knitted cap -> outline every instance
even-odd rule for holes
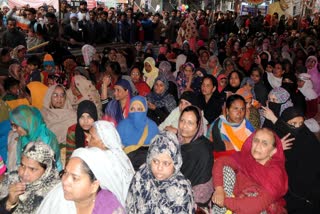
[[[0,175],[4,174],[6,170],[6,165],[5,165],[3,160],[1,156],[0,157]]]
[[[43,65],[44,67],[48,65],[55,66],[55,64],[53,58],[50,54],[45,54],[44,57],[43,61]]]

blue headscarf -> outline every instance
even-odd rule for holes
[[[144,145],[146,145],[150,144],[151,139],[159,132],[158,128],[155,122],[148,118],[147,115],[148,105],[147,107],[147,102],[145,98],[141,96],[136,96],[131,99],[130,104],[130,108],[128,109],[131,109],[132,104],[138,102],[142,104],[144,108],[144,111],[140,112],[129,112],[128,118],[127,118],[123,120],[118,124],[117,129],[121,138],[122,142],[125,147],[131,145],[137,145],[143,133],[145,126],[148,125],[148,134],[146,139],[144,143]]]
[[[28,143],[33,142],[37,142],[41,141],[46,144],[50,146],[55,153],[55,157],[58,171],[60,171],[63,169],[60,158],[60,150],[58,142],[55,134],[48,129],[39,110],[34,107],[25,105],[21,105],[16,108],[11,112],[9,117],[10,121],[25,130],[27,134],[19,137],[17,147],[17,164],[20,164],[21,159],[21,155],[24,149]]]

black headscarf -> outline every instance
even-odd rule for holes
[[[77,113],[77,122],[75,132],[76,148],[86,147],[85,146],[85,135],[84,131],[80,125],[79,122],[79,120],[83,113],[87,113],[92,117],[94,121],[96,121],[98,120],[98,116],[97,109],[95,105],[92,101],[87,100],[83,100],[85,101],[80,102],[78,106]]]
[[[283,112],[275,125],[275,132],[281,137],[290,132],[292,137],[296,138],[294,139],[292,148],[288,150],[285,150],[286,162],[286,168],[289,180],[289,189],[286,197],[288,213],[294,212],[297,213],[319,213],[320,209],[320,170],[319,166],[320,160],[319,154],[320,148],[320,143],[316,137],[304,124],[300,128],[295,128],[286,123],[290,120],[296,117],[303,116],[303,114],[297,107],[290,107],[283,111]]]

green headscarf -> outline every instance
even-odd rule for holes
[[[19,137],[17,147],[17,164],[20,164],[21,159],[21,155],[26,145],[30,142],[37,142],[41,141],[50,146],[55,153],[56,164],[59,172],[63,169],[60,158],[60,150],[58,142],[55,134],[48,129],[44,121],[40,112],[37,108],[30,106],[25,105],[21,105],[14,109],[10,114],[10,121],[15,124],[24,129],[28,134]]]

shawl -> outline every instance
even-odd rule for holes
[[[67,90],[67,96],[71,103],[74,109],[77,109],[77,107],[81,101],[85,100],[89,100],[93,102],[96,105],[98,113],[98,118],[101,118],[102,112],[102,106],[99,93],[97,89],[95,87],[90,80],[88,80],[83,76],[79,75],[75,75],[72,80],[72,86],[70,87],[75,87],[81,94],[80,98],[74,95],[71,88]]]
[[[267,79],[272,88],[280,87],[282,84],[282,77],[280,78],[274,76],[273,73],[266,72],[267,76]]]
[[[121,150],[114,152],[119,149],[119,142],[112,145],[108,143],[110,150],[104,151],[96,147],[88,148],[81,148],[77,149],[73,152],[72,157],[78,157],[86,163],[96,178],[100,183],[101,190],[98,192],[95,201],[95,205],[92,214],[115,213],[125,213],[123,206],[128,189],[129,184],[123,182],[125,177],[126,179],[129,172],[124,172],[120,163],[125,163],[121,161],[121,157],[116,154]],[[41,214],[75,214],[77,213],[74,201],[69,201],[64,198],[63,188],[60,182],[47,196],[36,213]],[[130,169],[131,174],[132,169]]]
[[[319,141],[313,133],[304,125],[298,128],[294,128],[286,122],[298,116],[303,116],[302,112],[295,107],[288,107],[283,113],[276,123],[275,132],[281,137],[285,135],[290,132],[295,139],[293,145],[291,149],[285,151],[286,161],[286,170],[288,174],[289,180],[289,188],[288,195],[296,195],[299,197],[298,200],[304,199],[308,200],[315,206],[319,204],[320,194],[320,182],[318,178],[320,171],[319,167],[317,167],[317,163],[319,163],[320,159],[318,153],[320,146]],[[296,200],[289,200],[288,203],[290,202],[295,203]]]
[[[167,78],[167,80],[172,82],[176,85],[177,85],[175,76],[173,75],[172,70],[171,72],[172,67],[170,63],[171,62],[166,61],[162,61],[159,65],[159,75],[162,75]]]
[[[57,166],[58,171],[62,171],[62,165],[60,159],[60,150],[58,142],[56,137],[54,133],[48,129],[44,121],[40,112],[37,108],[24,105],[21,105],[10,112],[10,121],[24,129],[28,134],[19,137],[17,145],[17,164],[19,165],[21,161],[21,155],[24,148],[31,142],[35,142],[40,141],[50,146],[55,153],[55,158]]]
[[[243,146],[241,151],[232,155],[232,156],[238,164],[240,171],[249,178],[263,188],[277,201],[281,199],[284,196],[288,189],[288,179],[287,174],[285,168],[285,159],[284,155],[281,141],[279,137],[275,134],[274,134],[277,151],[268,162],[264,165],[262,165],[255,160],[251,154],[252,140],[256,133],[255,131],[246,141]]]
[[[57,139],[60,144],[65,144],[66,140],[67,130],[70,126],[76,123],[76,113],[73,109],[71,103],[67,98],[66,95],[66,91],[62,85],[56,85],[49,87],[46,95],[44,99],[43,107],[41,111],[43,117],[45,122],[50,130],[57,136]],[[65,97],[65,104],[63,108],[62,109],[52,108],[51,105],[51,98],[54,91],[57,86],[58,86],[64,89]]]
[[[46,169],[42,176],[38,179],[32,183],[26,184],[26,189],[25,193],[19,196],[18,205],[14,211],[14,213],[20,214],[19,213],[23,214],[27,213],[30,214],[35,213],[44,198],[48,193],[59,181],[59,175],[57,169],[56,171],[54,156],[54,151],[47,145],[41,142],[30,142],[23,153],[23,156],[27,157],[40,163],[45,165]],[[19,176],[17,171],[13,171],[15,172],[10,173],[9,178],[10,184],[20,182]]]
[[[178,91],[180,95],[183,93],[187,86],[188,80],[185,74],[185,73],[184,69],[188,66],[192,68],[193,75],[195,74],[195,68],[194,64],[193,64],[189,62],[188,62],[184,64],[183,67],[182,71],[179,72],[177,78],[176,83],[177,81]],[[192,87],[194,81],[194,77],[193,77],[192,82],[190,87]]]
[[[100,184],[100,189],[106,189],[112,192],[117,198],[124,207],[129,185],[134,171],[130,163],[129,159],[125,156],[124,152],[120,153],[119,142],[114,148],[106,150],[102,150],[96,147],[86,148],[80,148],[75,150],[70,158],[76,157],[80,158],[86,163],[93,173]]]
[[[44,99],[48,89],[48,87],[42,83],[37,81],[34,81],[27,84],[27,88],[30,90],[31,100],[32,100],[31,102],[32,106],[33,106],[39,109],[40,110],[42,109],[44,101]]]
[[[112,182],[112,186],[108,186],[108,190],[112,191],[117,197],[123,206],[125,201],[125,200],[130,183],[134,174],[134,170],[130,161],[126,154],[123,151],[120,137],[116,129],[112,123],[105,121],[96,121],[94,124],[98,134],[103,143],[107,148],[108,158],[110,170],[110,175]]]
[[[118,124],[117,129],[121,138],[122,142],[125,147],[132,145],[137,145],[143,134],[144,130],[147,125],[148,129],[148,133],[143,145],[149,145],[152,139],[159,131],[157,126],[156,123],[147,117],[147,113],[148,107],[147,102],[145,98],[141,96],[136,96],[131,99],[130,104],[130,109],[133,103],[138,102],[144,106],[145,111],[139,112],[129,112],[129,114],[127,118],[123,120]]]
[[[254,130],[253,126],[250,123],[247,119],[244,119],[240,124],[232,123],[229,122],[224,115],[220,115],[219,119],[215,120],[211,125],[208,131],[207,136],[214,144],[214,150],[217,151],[227,151],[231,150],[240,151],[245,141],[251,134]],[[221,133],[216,133],[217,130],[213,127],[217,126],[219,132]],[[216,137],[214,137],[218,134],[220,136]]]
[[[220,84],[220,83],[222,79],[227,79],[227,76],[224,74],[219,74],[217,78],[217,82],[218,82],[217,86],[219,86],[217,88],[219,93],[220,93],[224,90],[225,86],[224,89]]]
[[[315,99],[319,98],[318,97],[317,93],[315,92],[311,78],[311,75],[306,73],[302,73],[300,74],[299,75],[299,79],[303,81],[304,81],[304,83],[303,87],[299,88],[298,88],[300,92],[304,95],[306,100],[309,101]]]
[[[180,70],[180,67],[186,63],[187,57],[186,55],[182,54],[181,54],[177,56],[176,63],[176,72],[175,70],[174,75],[176,78]]]
[[[95,53],[96,53],[96,49],[92,46],[87,44],[83,46],[81,50],[82,52],[83,57],[85,64],[85,66],[89,66]]]
[[[152,57],[148,57],[144,60],[144,64],[147,63],[151,66],[151,71],[149,72],[146,71],[144,67],[143,72],[145,80],[145,81],[149,86],[151,89],[153,86],[156,78],[157,78],[159,71],[159,70],[155,65],[155,61]]]
[[[37,211],[37,214],[57,214],[55,213],[64,214],[77,214],[75,205],[73,201],[68,201],[64,199],[64,195],[63,188],[61,183],[57,184],[48,194]],[[95,204],[93,209],[92,214],[100,214],[111,213],[124,214],[126,213],[124,208],[119,202],[115,195],[108,190],[102,189],[97,193],[95,200]]]
[[[159,80],[160,81],[164,83],[165,87],[165,89],[163,93],[161,94],[156,94],[154,91],[154,90],[149,94],[147,96],[147,100],[152,103],[158,108],[160,108],[165,107],[170,113],[176,106],[176,102],[173,96],[174,95],[172,95],[168,93],[169,85],[168,81],[164,76],[160,76],[155,79],[155,82]]]
[[[278,87],[273,89],[269,92],[269,97],[271,93],[272,94],[275,95],[279,102],[277,103],[281,104],[281,106],[279,114],[275,116],[280,116],[285,109],[291,106],[293,106],[293,104],[290,98],[290,94],[284,89],[282,87]],[[274,112],[275,114],[277,113],[275,112]]]
[[[320,72],[318,70],[318,61],[316,57],[314,56],[309,56],[306,61],[306,63],[311,59],[315,60],[316,62],[313,68],[311,69],[307,69],[307,73],[311,75],[311,80],[313,84],[315,92],[316,92],[319,97],[320,95],[320,83],[319,85],[320,79]]]
[[[80,125],[79,122],[79,120],[82,115],[82,114],[87,113],[92,117],[94,121],[97,121],[98,119],[97,111],[96,107],[92,101],[87,100],[83,100],[83,101],[79,103],[77,111],[77,122],[75,130],[75,137],[76,143],[75,141],[76,147],[76,148],[85,147],[85,141],[86,139],[84,131]],[[87,130],[85,131],[90,131],[88,130]]]
[[[182,26],[185,26],[185,35],[184,39],[188,40],[192,38],[197,38],[198,36],[197,25],[196,21],[193,16],[195,14],[193,13],[189,13],[187,17],[182,24]]]
[[[180,171],[182,164],[182,158],[178,140],[174,134],[167,132],[165,132],[158,135],[153,139],[148,151],[147,162],[141,166],[139,170],[135,175],[131,183],[126,202],[126,208],[128,213],[164,213],[168,214],[179,213],[194,213],[194,202],[190,183],[183,175]],[[167,179],[160,181],[153,176],[151,168],[151,162],[153,158],[162,153],[166,153],[172,158],[175,170],[172,176]]]

